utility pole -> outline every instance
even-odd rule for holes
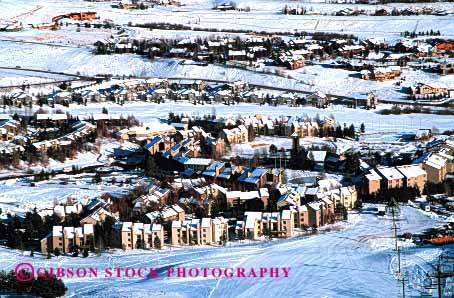
[[[430,279],[435,278],[437,279],[437,298],[443,298],[443,280],[447,278],[452,278],[454,275],[454,256],[448,252],[447,254],[443,254],[438,257],[438,262],[437,267],[433,266],[434,272],[426,274]],[[448,296],[453,294],[451,289],[444,289],[450,291],[450,293],[444,293]],[[436,288],[430,287],[426,289],[434,289]],[[443,264],[445,266],[443,269]]]
[[[436,278],[437,282],[437,298],[443,298],[443,279],[450,278],[454,277],[454,256],[449,254],[444,255],[442,254],[439,258],[438,263],[436,267],[434,265],[434,272],[427,274],[428,278]],[[447,297],[451,294],[453,294],[451,288],[451,292],[445,297]],[[445,265],[445,267],[442,266]],[[444,289],[449,290],[450,289]]]
[[[405,290],[405,278],[401,268],[401,258],[400,249],[398,243],[397,231],[400,227],[397,227],[396,218],[396,212],[399,208],[397,201],[393,198],[392,197],[389,206],[390,210],[391,208],[392,218],[392,223],[393,237],[395,241],[395,249],[397,253],[398,269],[397,273],[396,273],[398,280],[400,280],[402,284],[402,297],[404,298],[406,297]]]

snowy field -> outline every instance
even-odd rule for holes
[[[82,117],[87,117],[93,114],[100,113],[104,105],[111,114],[133,115],[141,121],[146,123],[161,118],[167,117],[170,112],[177,114],[197,115],[201,116],[215,112],[217,116],[227,116],[236,117],[240,115],[254,115],[258,113],[264,116],[276,117],[283,116],[298,116],[302,117],[307,116],[314,118],[318,115],[322,120],[324,116],[330,117],[333,116],[340,125],[353,123],[358,129],[361,123],[365,124],[366,132],[370,133],[375,132],[391,132],[395,133],[410,132],[414,133],[418,128],[431,128],[436,127],[441,131],[454,129],[454,117],[429,114],[382,115],[378,114],[373,110],[356,109],[348,108],[344,106],[334,105],[324,109],[319,109],[307,106],[302,107],[274,106],[260,106],[252,104],[242,104],[230,106],[221,104],[205,105],[195,105],[188,103],[174,102],[170,102],[162,104],[138,102],[133,102],[122,106],[115,104],[108,103],[103,105],[92,104],[85,106],[71,105],[69,111],[73,114]],[[380,106],[389,108],[389,105],[382,105]]]
[[[378,218],[365,207],[360,214],[350,213],[348,222],[335,224],[331,232],[307,237],[230,246],[218,248],[210,247],[164,250],[159,252],[138,250],[126,252],[117,251],[113,254],[106,253],[99,257],[93,256],[87,258],[57,257],[47,260],[36,254],[34,258],[29,257],[27,251],[23,255],[19,252],[0,248],[0,269],[13,270],[19,261],[30,262],[36,267],[64,267],[81,268],[96,267],[102,272],[105,268],[148,267],[159,268],[160,277],[153,279],[127,278],[93,278],[65,279],[68,288],[67,297],[190,297],[198,298],[207,297],[329,297],[398,297],[402,287],[395,278],[397,260],[391,237],[391,221]],[[289,278],[269,279],[232,278],[226,279],[201,278],[181,279],[164,277],[168,267],[245,267],[245,268],[274,267],[291,267]],[[431,265],[443,250],[430,246],[418,247],[403,242],[402,262],[407,279],[406,292],[412,297],[418,297],[426,273],[431,270]],[[401,228],[400,232],[418,232],[435,224],[436,220],[411,207],[404,207],[399,224]]]
[[[63,175],[58,175],[49,180],[36,183],[33,187],[27,180],[17,179],[12,179],[0,182],[0,206],[5,214],[9,211],[16,212],[22,212],[25,210],[32,210],[36,207],[39,208],[52,207],[55,201],[64,203],[68,197],[78,200],[94,198],[106,193],[119,197],[126,194],[129,190],[133,189],[132,184],[123,184],[126,178],[132,181],[140,181],[142,176],[137,174],[127,173],[119,173],[113,172],[108,176],[103,178],[103,182],[99,184],[93,184],[94,174]],[[113,176],[116,179],[115,185],[110,182]]]
[[[451,16],[430,16],[376,17],[362,16],[354,17],[340,17],[317,15],[294,16],[284,15],[281,12],[285,5],[292,7],[300,4],[309,10],[321,13],[329,13],[346,7],[373,10],[382,6],[348,5],[339,5],[285,1],[241,0],[233,1],[240,8],[250,8],[251,12],[241,12],[235,11],[223,12],[212,10],[214,1],[210,0],[182,0],[183,7],[167,6],[156,6],[147,10],[134,10],[128,11],[111,8],[111,2],[92,3],[80,0],[70,1],[58,0],[50,2],[46,2],[39,0],[2,0],[2,6],[3,10],[2,19],[12,19],[23,22],[24,24],[50,22],[51,18],[59,14],[81,11],[97,11],[101,19],[109,19],[118,24],[126,24],[132,20],[136,23],[155,22],[164,22],[188,25],[198,28],[215,28],[227,30],[236,29],[245,29],[261,31],[287,31],[291,30],[322,31],[328,31],[357,34],[363,36],[373,36],[387,34],[397,35],[403,31],[424,31],[436,28],[445,34],[454,34],[454,25]],[[424,5],[438,7],[451,11],[454,6],[450,3]],[[386,7],[407,7],[413,5],[396,4]]]
[[[129,23],[164,22],[176,24],[189,25],[200,31],[152,30],[130,27],[126,29],[132,38],[173,38],[225,36],[249,36],[244,34],[202,31],[210,28],[230,29],[247,29],[261,31],[330,31],[344,33],[353,33],[361,37],[375,37],[384,36],[388,42],[392,43],[399,39],[402,31],[419,31],[438,30],[447,37],[453,36],[454,28],[453,16],[425,16],[375,17],[368,16],[343,17],[320,15],[307,15],[303,16],[283,15],[279,12],[286,5],[291,7],[297,5],[304,6],[309,10],[327,13],[347,7],[372,10],[384,7],[432,6],[450,11],[454,9],[454,3],[439,3],[411,5],[397,4],[383,6],[342,4],[342,5],[288,1],[238,0],[233,2],[240,8],[251,7],[251,12],[222,12],[212,9],[214,1],[208,0],[182,0],[183,7],[166,6],[156,6],[147,10],[129,10],[115,9],[110,6],[111,2],[90,2],[79,0],[72,1],[58,0],[47,2],[37,0],[25,1],[2,0],[2,5],[5,9],[0,21],[17,21],[26,24],[49,22],[51,18],[59,14],[81,11],[96,11],[101,20],[112,20],[115,24],[125,25]],[[171,59],[149,60],[137,55],[92,55],[93,45],[97,40],[105,39],[118,30],[112,29],[77,28],[71,25],[56,31],[27,29],[20,32],[0,32],[0,66],[29,68],[86,75],[109,74],[120,76],[127,75],[153,77],[176,77],[223,80],[229,81],[244,80],[253,83],[312,92],[317,90],[326,93],[362,98],[371,91],[375,91],[380,99],[401,101],[406,99],[406,94],[392,84],[396,81],[380,82],[362,80],[357,72],[313,66],[308,66],[295,71],[282,70],[289,78],[215,65],[201,66],[180,64],[181,60]],[[405,86],[421,81],[442,83],[454,89],[454,76],[440,76],[419,71],[404,69],[401,77],[405,77]],[[0,85],[6,85],[10,82],[24,80],[24,78],[4,78],[0,78]]]

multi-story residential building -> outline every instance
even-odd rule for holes
[[[292,123],[293,131],[292,137],[298,136],[299,137],[309,137],[318,136],[319,127],[316,121],[310,121],[306,119],[307,120],[305,120],[301,122],[296,121]]]
[[[125,250],[141,248],[159,248],[163,247],[164,243],[164,230],[162,225],[154,223],[155,224],[149,224],[126,222],[120,222],[122,223],[117,223],[113,226],[115,238],[115,246]],[[155,242],[157,237],[159,237],[160,247],[156,247]]]
[[[76,248],[88,248],[94,244],[94,230],[92,224],[84,224],[83,227],[70,227],[54,226],[51,233],[41,240],[41,253],[46,254],[49,252],[53,252],[57,249],[63,253],[69,253]]]
[[[224,129],[220,132],[219,137],[224,138],[226,143],[232,144],[236,144],[247,143],[248,141],[248,129],[243,125],[239,125],[238,127],[231,129]]]
[[[223,241],[224,236],[228,241],[228,221],[221,217],[212,219],[210,218],[205,218],[199,219],[195,218],[187,220],[176,220],[172,222],[171,231],[171,244],[176,246],[187,245],[203,245],[218,244]]]
[[[419,189],[420,193],[422,193],[424,189],[425,185],[427,181],[427,172],[419,165],[405,165],[401,166],[397,166],[396,169],[400,172],[401,172],[404,177],[404,186],[407,187],[414,187],[418,189]]]
[[[339,203],[341,203],[347,210],[351,210],[356,207],[355,206],[357,201],[357,192],[355,186],[347,186],[349,187],[344,187],[340,188],[340,196],[339,201],[335,201],[334,203],[335,205]]]
[[[322,221],[321,206],[320,202],[312,202],[305,205],[307,206],[308,214],[308,226],[311,227],[316,227],[322,226]]]
[[[244,232],[245,238],[254,240],[258,238],[263,235],[262,216],[262,212],[245,212],[244,217],[245,217],[244,221],[245,223],[244,228]]]
[[[437,184],[443,182],[448,172],[447,170],[448,166],[447,167],[448,162],[446,158],[436,153],[431,153],[424,161],[422,167],[427,173],[427,181],[433,183]]]
[[[172,245],[201,245],[201,228],[200,219],[190,219],[192,220],[176,221],[172,221],[171,242]]]
[[[263,188],[266,186],[268,169],[258,167],[253,170],[251,169],[246,169],[241,175],[238,179],[238,181],[240,184],[240,188],[244,189],[245,190],[254,190],[258,189]]]
[[[298,228],[305,228],[310,226],[309,219],[309,214],[308,207],[305,205],[297,205],[295,206],[290,209],[294,211],[294,217],[295,221],[294,222],[294,226]]]
[[[374,169],[370,170],[368,174],[365,175],[365,185],[364,183],[365,189],[365,193],[370,195],[373,194],[380,192],[381,186],[381,182],[382,178]]]
[[[404,186],[404,177],[396,168],[392,167],[378,167],[377,166],[376,171],[382,178],[381,183],[381,188],[385,189],[400,188]]]
[[[228,220],[222,217],[219,217],[212,219],[211,225],[212,225],[211,229],[212,233],[212,243],[220,243],[224,241],[228,241]]]
[[[290,210],[281,210],[283,211],[270,213],[268,212],[263,213],[261,212],[253,212],[249,211],[245,212],[244,217],[243,235],[248,239],[255,240],[262,236],[267,235],[273,235],[279,237],[284,237],[284,238],[293,236],[295,224],[294,219],[294,212]]]
[[[200,230],[200,244],[211,244],[212,242],[212,231],[211,218],[203,218],[201,219]]]

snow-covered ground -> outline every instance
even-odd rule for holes
[[[223,247],[197,247],[182,249],[166,249],[160,252],[136,250],[127,252],[117,251],[87,258],[55,257],[49,260],[35,254],[34,258],[29,257],[27,252],[23,255],[19,252],[1,248],[0,269],[13,270],[19,262],[30,262],[36,267],[64,267],[81,268],[96,267],[102,272],[107,268],[147,267],[160,268],[160,277],[152,279],[128,278],[104,278],[101,274],[96,278],[64,279],[68,288],[67,297],[211,297],[377,297],[398,297],[402,287],[395,277],[397,260],[391,235],[391,221],[377,217],[369,208],[365,208],[359,213],[350,213],[348,222],[338,224],[329,232],[313,236]],[[164,277],[168,267],[217,267],[221,268],[232,267],[256,268],[265,267],[291,267],[289,278],[231,278],[217,279],[200,277],[181,279]],[[406,288],[407,295],[418,296],[426,273],[431,270],[431,265],[442,251],[441,248],[430,246],[419,247],[403,243],[402,263],[407,281]],[[400,223],[401,232],[417,232],[436,224],[435,220],[410,207],[404,207]]]
[[[319,15],[291,16],[280,13],[286,4],[291,7],[299,5],[293,1],[282,1],[242,0],[233,1],[240,8],[251,7],[251,12],[242,12],[234,11],[224,12],[212,10],[214,1],[210,0],[182,0],[183,7],[167,6],[156,6],[147,10],[125,10],[111,8],[111,1],[96,3],[79,0],[72,1],[58,0],[50,2],[46,2],[39,0],[2,0],[2,6],[3,10],[2,19],[13,19],[27,24],[34,23],[50,22],[53,16],[65,13],[83,11],[97,11],[101,19],[109,19],[118,24],[156,22],[164,22],[188,25],[200,28],[217,28],[226,30],[237,29],[245,29],[261,31],[289,31],[294,30],[305,31],[329,31],[345,33],[352,33],[364,36],[391,35],[397,35],[403,31],[424,31],[437,28],[444,34],[452,34],[454,27],[451,16],[426,16],[380,17],[358,16],[339,17]],[[346,4],[338,5],[300,2],[300,4],[310,10],[328,14],[346,7],[372,10],[381,6],[350,5]],[[453,7],[451,3],[419,4],[419,5],[441,7],[451,11]],[[406,4],[393,4],[386,7],[398,6],[403,7],[413,6]]]
[[[252,104],[243,104],[227,106],[222,104],[204,105],[195,105],[184,102],[171,102],[158,104],[154,103],[134,102],[121,106],[116,104],[108,103],[102,105],[96,104],[90,104],[86,106],[71,105],[69,110],[71,113],[80,117],[87,117],[93,114],[100,113],[103,105],[112,114],[133,115],[141,121],[145,123],[149,122],[157,118],[166,118],[171,111],[176,114],[197,115],[201,116],[215,112],[218,116],[227,116],[236,117],[240,115],[253,115],[258,113],[264,116],[276,117],[283,116],[298,116],[302,117],[307,116],[314,118],[318,115],[322,120],[324,116],[330,117],[334,116],[337,122],[342,125],[345,123],[348,125],[352,123],[358,128],[364,122],[367,133],[377,132],[392,132],[397,133],[410,132],[414,133],[418,128],[431,128],[436,127],[441,131],[454,129],[454,125],[453,116],[446,116],[431,114],[419,114],[385,115],[377,114],[375,110],[356,109],[348,108],[344,106],[336,105],[331,106],[325,109],[318,109],[314,107],[307,106],[301,107],[275,106],[260,106]],[[389,105],[380,105],[380,107],[389,108]]]

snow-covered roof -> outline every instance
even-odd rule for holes
[[[418,165],[405,165],[401,166],[398,166],[396,167],[398,171],[402,173],[406,178],[412,178],[426,175],[427,174],[425,170],[424,170]]]
[[[377,167],[377,171],[384,177],[388,180],[403,179],[404,177],[396,168],[392,167]]]

